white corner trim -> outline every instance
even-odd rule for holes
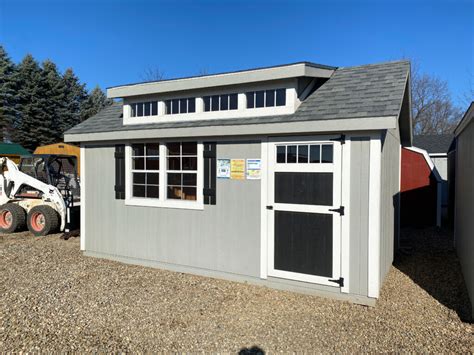
[[[370,161],[369,184],[369,225],[368,248],[368,297],[378,298],[380,289],[380,248],[381,230],[380,223],[381,191],[381,137],[372,137],[370,141]]]
[[[267,223],[268,225],[267,216],[268,214],[266,209],[266,205],[268,204],[267,198],[268,180],[268,140],[269,139],[265,138],[261,140],[261,186],[261,200],[260,204],[261,216],[261,226],[260,235],[261,239],[260,244],[260,278],[267,279],[268,275],[268,234]]]
[[[341,221],[341,275],[344,279],[344,286],[340,288],[342,293],[350,293],[349,285],[350,281],[350,215],[351,208],[350,204],[351,164],[351,142],[350,138],[346,138],[346,142],[342,147],[342,163],[341,186],[341,205],[345,207],[345,213]]]
[[[86,182],[85,174],[86,158],[86,153],[85,155],[86,148],[81,143],[80,150],[80,209],[80,250],[83,251],[85,250],[86,234],[86,200],[85,196],[86,188],[85,182]]]

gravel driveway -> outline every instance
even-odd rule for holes
[[[474,351],[474,326],[460,321],[469,308],[457,261],[446,235],[423,231],[405,233],[404,245],[408,247],[390,271],[376,307],[372,308],[266,288],[124,264],[81,256],[78,239],[60,240],[57,235],[36,238],[27,233],[0,236],[0,289],[2,297],[0,305],[0,352],[18,351],[158,351],[238,351],[245,347],[257,346],[266,351],[294,351],[303,350],[355,352],[470,352]]]

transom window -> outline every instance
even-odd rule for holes
[[[174,142],[166,144],[167,152],[167,199],[184,200],[197,200],[197,168],[198,164],[197,149],[197,142]]]
[[[132,144],[132,196],[144,198],[159,198],[159,185],[160,157],[159,152],[160,148],[158,143],[144,143],[140,144]]]
[[[247,108],[260,108],[264,107],[285,106],[286,104],[286,89],[269,89],[271,90],[252,91],[246,93],[247,103]]]
[[[151,101],[147,102],[135,103],[130,104],[131,112],[131,117],[155,116],[158,115],[158,101]]]
[[[165,114],[177,114],[192,113],[196,112],[196,98],[182,98],[180,99],[174,99],[166,100],[165,103]]]
[[[278,145],[276,148],[276,163],[296,163],[300,164],[317,163],[333,163],[333,144],[327,143],[329,144],[298,144]]]
[[[218,111],[235,110],[238,108],[238,96],[235,92],[235,94],[228,94],[208,96],[203,96],[204,106],[204,112],[214,111]]]

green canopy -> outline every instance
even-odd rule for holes
[[[20,145],[19,144],[11,143],[0,143],[0,155],[31,155],[31,153]]]

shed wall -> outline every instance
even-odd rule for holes
[[[399,218],[398,218],[400,195],[399,181],[400,177],[400,140],[397,130],[386,130],[385,136],[382,140],[381,185],[381,211],[380,215],[381,219],[380,262],[380,283],[381,285],[392,264],[394,256],[394,249],[399,231]]]
[[[176,270],[257,283],[279,288],[326,295],[333,294],[336,298],[350,299],[358,303],[373,304],[373,299],[368,299],[368,219],[369,203],[368,199],[370,160],[370,137],[358,134],[356,138],[352,137],[351,145],[350,222],[350,240],[349,294],[342,294],[339,288],[269,277],[265,280],[260,279],[261,239],[260,231],[261,203],[261,180],[217,180],[217,205],[204,205],[204,210],[187,210],[149,207],[127,206],[123,200],[115,200],[114,183],[115,176],[114,155],[114,146],[86,146],[85,153],[85,235],[85,248],[86,254],[146,265],[161,267]],[[217,158],[259,158],[261,154],[260,139],[245,141],[217,141]]]
[[[457,138],[456,165],[455,198],[455,241],[457,253],[459,257],[466,285],[470,296],[473,316],[474,318],[474,217],[473,219],[474,211],[474,120],[471,120]]]

